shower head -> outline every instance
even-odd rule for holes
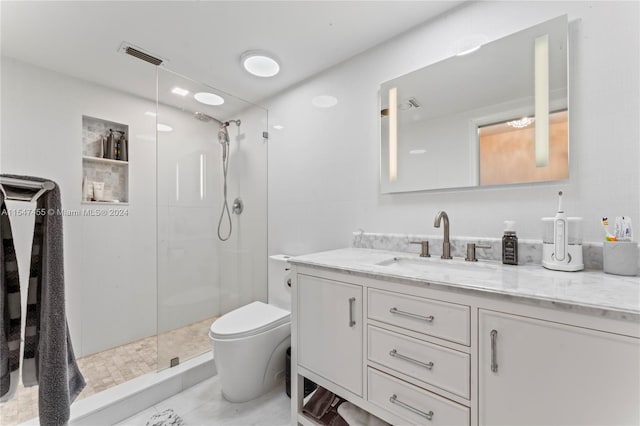
[[[196,112],[193,114],[194,118],[195,118],[201,121],[206,122],[214,121],[215,119],[212,117],[204,113],[200,112]]]
[[[239,120],[232,120],[226,121],[222,123],[221,124],[218,131],[218,139],[221,144],[225,144],[229,143],[230,138],[229,140],[228,126],[232,123],[237,124],[235,125],[239,127],[241,123],[242,122],[238,119]]]
[[[229,138],[229,134],[227,129],[228,125],[228,122],[221,124],[218,131],[218,139],[219,143],[224,144],[228,144],[230,139]]]

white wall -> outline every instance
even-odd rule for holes
[[[76,354],[81,356],[152,334],[156,332],[156,299],[155,138],[155,120],[143,112],[156,109],[154,103],[3,57],[2,62],[2,116],[0,168],[2,172],[46,177],[57,182],[61,188],[63,209],[80,212],[84,208],[97,208],[93,205],[81,204],[82,162],[82,114],[130,125],[130,204],[126,206],[108,206],[128,210],[127,217],[68,217],[64,218],[65,267],[67,314]],[[155,84],[155,70],[150,70],[150,84]],[[28,265],[28,244],[22,258]],[[141,139],[139,135],[151,136],[152,140]],[[33,230],[21,230],[24,236]]]
[[[584,231],[585,241],[602,241],[601,216],[629,215],[640,224],[639,127],[639,4],[634,2],[478,2],[465,5],[322,73],[268,101],[270,124],[283,124],[284,130],[272,130],[269,153],[269,252],[304,253],[350,245],[351,233],[359,228],[372,232],[439,234],[432,224],[437,211],[444,208],[450,215],[452,236],[501,237],[504,219],[515,219],[520,238],[541,239],[540,217],[555,214],[558,190],[564,190],[568,215],[585,217]],[[570,178],[569,183],[379,195],[379,85],[383,82],[450,56],[457,40],[475,33],[483,33],[493,40],[563,14],[568,14],[570,23]],[[310,99],[319,94],[332,94],[340,100],[332,109],[316,109]]]

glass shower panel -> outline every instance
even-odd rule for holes
[[[267,294],[267,143],[262,134],[267,128],[267,111],[262,108],[159,67],[157,121],[158,125],[157,144],[158,322],[158,368],[163,369],[211,350],[208,334],[209,327],[219,316],[250,301],[266,300]],[[225,210],[223,154],[228,158],[226,182],[229,213]]]

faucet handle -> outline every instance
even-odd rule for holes
[[[474,262],[478,260],[476,257],[476,248],[489,249],[493,247],[489,245],[483,245],[472,243],[467,243],[467,254],[465,258],[465,261],[472,261]]]
[[[420,257],[430,257],[429,248],[429,242],[427,241],[411,241],[410,244],[420,244],[421,246],[421,250]]]

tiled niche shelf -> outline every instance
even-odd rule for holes
[[[86,185],[82,185],[82,203],[87,204],[103,205],[108,204],[129,204],[129,161],[103,158],[103,141],[108,135],[110,130],[122,132],[125,139],[129,141],[129,130],[128,125],[93,117],[82,115],[82,161],[83,181],[86,177]],[[104,182],[104,188],[103,200],[98,200],[88,194],[92,194],[93,182]]]

